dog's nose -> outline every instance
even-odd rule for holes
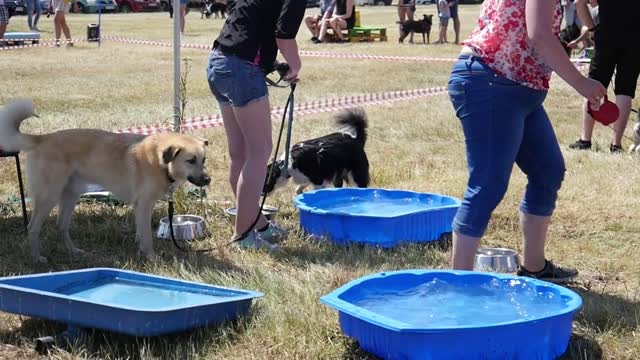
[[[204,185],[205,186],[209,185],[211,181],[210,177],[206,176],[208,175],[203,175],[202,180],[202,182]]]

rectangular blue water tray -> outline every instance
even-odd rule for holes
[[[228,288],[174,279],[125,270],[106,268],[91,268],[87,269],[0,278],[0,310],[7,312],[62,322],[77,327],[92,328],[135,336],[155,336],[185,331],[195,328],[214,325],[224,321],[232,320],[247,313],[250,308],[253,299],[264,296],[259,292]]]
[[[4,35],[4,40],[12,44],[17,45],[15,44],[22,45],[27,41],[31,43],[38,43],[40,39],[40,33],[36,32],[6,32]]]

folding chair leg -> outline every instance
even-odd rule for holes
[[[15,156],[17,173],[20,192],[22,208],[24,225],[25,229],[25,232],[27,232],[28,224],[28,218],[26,208],[26,203],[23,183],[22,178],[21,168],[20,164],[19,155],[16,154]]]

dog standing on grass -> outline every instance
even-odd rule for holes
[[[151,220],[153,205],[171,190],[187,181],[197,186],[207,186],[211,181],[204,169],[206,141],[182,134],[170,133],[147,136],[132,134],[119,134],[93,129],[71,129],[43,135],[22,134],[19,130],[20,124],[26,119],[35,115],[32,100],[14,100],[0,109],[0,148],[4,151],[19,151],[27,154],[27,183],[32,199],[33,209],[28,227],[28,235],[31,245],[31,254],[35,262],[47,262],[40,254],[40,231],[52,208],[58,204],[58,224],[66,249],[72,253],[83,253],[73,242],[69,235],[70,220],[77,201],[86,190],[87,184],[97,184],[112,192],[118,199],[135,205],[136,236],[141,254],[150,257],[154,256]]]
[[[368,122],[364,111],[357,108],[340,113],[336,117],[337,132],[317,138],[297,143],[291,147],[289,168],[284,170],[284,161],[282,157],[274,163],[269,164],[267,170],[267,177],[274,166],[273,173],[265,185],[264,192],[268,194],[277,189],[286,185],[290,177],[298,185],[295,193],[300,194],[310,185],[315,189],[327,188],[331,183],[336,187],[342,187],[344,182],[360,187],[368,187],[370,180],[368,159],[364,148],[366,143]]]
[[[400,34],[399,43],[403,43],[404,39],[411,33],[410,41],[408,42],[413,43],[413,33],[421,33],[423,37],[423,43],[428,44],[430,43],[430,34],[432,23],[432,19],[433,15],[423,15],[423,19],[418,21],[412,20],[407,20],[400,25]],[[425,33],[426,35],[426,42],[425,39]]]

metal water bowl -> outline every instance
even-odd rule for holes
[[[192,240],[206,237],[206,230],[204,218],[196,215],[177,215],[173,217],[173,228],[176,241],[177,240]],[[168,217],[164,217],[160,221],[157,233],[158,238],[171,240],[171,235]]]
[[[504,248],[486,248],[484,249],[479,249],[476,254],[475,258],[474,271],[508,273],[513,273],[517,271],[518,265],[518,257],[516,251]]]
[[[270,221],[274,219],[279,210],[275,207],[265,205],[263,208],[262,213],[265,217],[266,219]],[[234,218],[235,218],[236,214],[236,209],[234,206],[233,208],[229,208],[225,210],[225,213],[230,216]]]

